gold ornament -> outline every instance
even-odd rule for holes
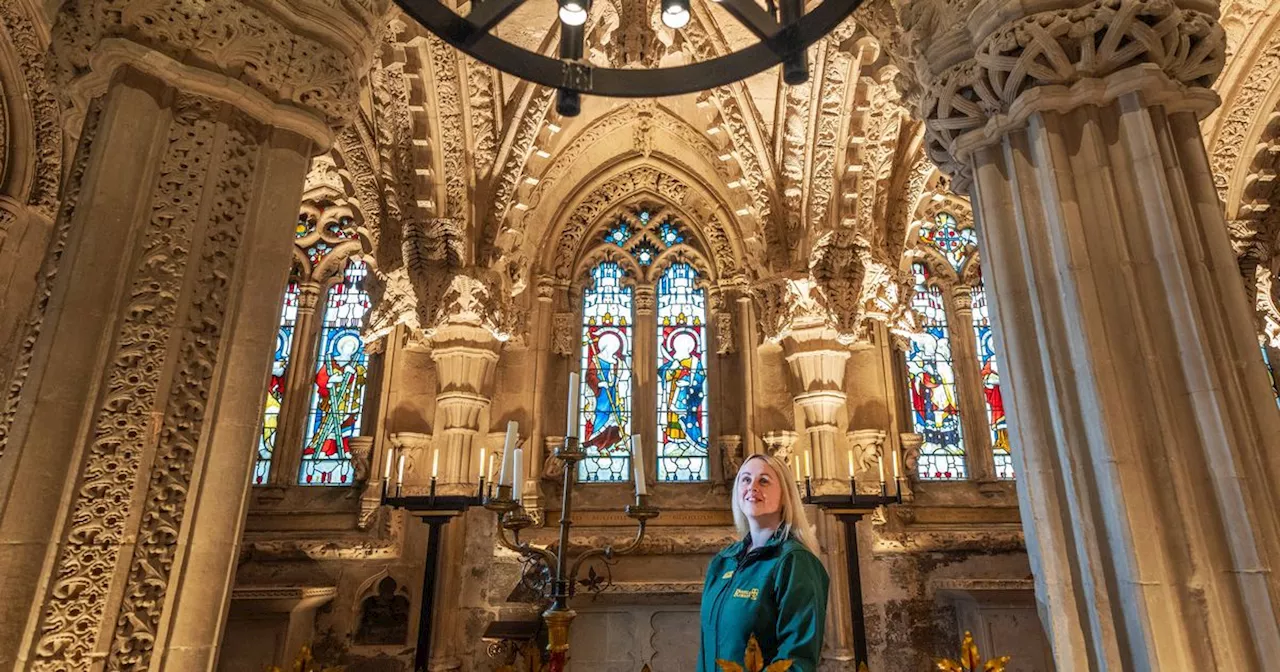
[[[943,672],[1004,672],[1006,666],[1010,660],[1009,656],[989,659],[985,663],[981,663],[981,656],[970,632],[966,631],[961,645],[960,660],[958,661],[947,658],[936,660],[937,669]]]
[[[771,662],[766,668],[763,655],[755,636],[751,634],[744,657],[745,672],[785,672],[793,666],[793,660],[789,659]],[[744,672],[744,665],[718,659],[716,662],[722,672]]]

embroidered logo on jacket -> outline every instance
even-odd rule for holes
[[[757,587],[749,590],[741,589],[735,589],[733,596],[735,598],[749,599],[754,601],[758,599],[759,590]]]
[[[722,579],[727,579],[731,578],[734,574],[734,570],[729,570],[722,575]]]

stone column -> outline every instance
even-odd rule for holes
[[[985,397],[978,365],[977,344],[972,322],[972,287],[965,285],[954,285],[950,293],[955,318],[950,325],[953,359],[957,362],[972,362],[972,366],[955,366],[958,376],[957,383],[965,450],[965,461],[968,480],[995,481],[995,469],[990,436],[985,419],[986,415]]]
[[[841,490],[842,467],[837,457],[837,442],[839,438],[839,421],[846,408],[844,387],[845,367],[850,355],[849,348],[838,342],[835,330],[825,326],[809,326],[800,328],[793,328],[781,342],[797,391],[793,401],[802,412],[811,456],[814,493]],[[797,467],[803,467],[803,463],[793,463]]]
[[[1019,497],[1041,610],[1059,670],[1262,670],[1280,656],[1280,513],[1280,419],[1258,354],[1256,339],[1197,122],[1219,103],[1210,86],[1223,65],[1224,39],[1215,4],[1195,1],[1076,0],[1039,13],[1035,3],[929,3],[908,13],[906,28],[921,56],[916,73],[924,88],[920,111],[927,123],[929,152],[973,200],[1019,472]]]
[[[433,336],[432,358],[436,366],[438,388],[434,443],[439,453],[438,494],[473,495],[477,486],[480,444],[477,440],[491,403],[491,388],[501,343],[486,329],[469,326],[450,325],[439,328]],[[431,466],[428,462],[421,473],[429,480]]]
[[[292,365],[288,367],[284,401],[279,417],[283,420],[279,427],[268,482],[278,486],[298,485],[302,461],[302,441],[308,425],[307,418],[317,367],[311,366]],[[317,345],[317,311],[324,289],[319,283],[308,281],[299,283],[297,316],[290,356],[291,364],[312,362]]]
[[[655,400],[657,396],[657,383],[649,366],[635,364],[641,362],[655,362],[657,344],[654,339],[638,336],[657,333],[655,309],[656,298],[653,286],[636,286],[635,291],[635,327],[633,331],[633,359],[632,382],[633,386],[632,433],[640,435],[645,446],[648,463],[642,466],[648,482],[653,483],[657,478],[658,439],[657,414],[654,405],[640,400]],[[626,480],[632,480],[632,474],[628,472]]]
[[[214,667],[241,535],[271,350],[290,258],[293,231],[309,156],[329,145],[331,129],[356,111],[359,73],[365,70],[383,0],[336,4],[311,0],[250,4],[228,0],[156,0],[146,3],[70,0],[60,3],[52,33],[53,75],[72,110],[66,127],[79,130],[78,146],[61,199],[47,302],[27,335],[22,378],[12,390],[16,410],[0,472],[0,668],[23,670],[155,669],[204,671]]]

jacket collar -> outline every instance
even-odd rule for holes
[[[781,526],[764,545],[759,547],[751,547],[751,539],[749,533],[740,540],[730,547],[731,556],[738,559],[762,557],[776,555],[780,550],[782,545],[786,542],[788,535],[784,534]]]

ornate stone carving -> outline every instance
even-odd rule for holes
[[[719,446],[721,462],[723,469],[725,483],[731,483],[734,479],[744,460],[742,436],[738,435],[721,435],[718,442]]]
[[[554,454],[566,437],[561,436],[544,436],[544,461],[540,479],[559,483],[563,481],[564,475],[564,463]]]
[[[558,312],[553,317],[552,352],[560,356],[569,357],[574,354],[574,313],[564,312]]]
[[[720,312],[716,314],[716,350],[717,354],[724,355],[731,354],[736,351],[735,338],[733,317],[731,313],[725,312]]]
[[[88,109],[81,130],[81,138],[66,181],[66,188],[46,252],[37,277],[37,286],[22,329],[23,336],[19,344],[19,351],[13,361],[13,367],[3,407],[0,411],[0,458],[7,445],[21,395],[30,370],[35,345],[41,332],[46,311],[79,200],[85,172],[87,168],[93,143],[96,138],[101,119],[102,103],[94,102]]]
[[[1100,79],[1138,65],[1149,65],[1186,89],[1177,103],[1206,113],[1216,105],[1216,96],[1208,89],[1223,67],[1225,36],[1213,17],[1192,9],[1182,9],[1169,0],[1097,0],[1081,7],[1030,14],[1002,26],[975,45],[974,57],[932,76],[925,58],[915,68],[925,89],[919,112],[928,123],[927,137],[929,156],[956,179],[955,190],[964,193],[970,180],[965,164],[969,151],[1000,136],[988,123],[993,120],[1003,129],[1018,124],[1041,106],[1052,104],[1043,94],[1036,105],[1013,105],[1025,92],[1041,87],[1067,87],[1086,79]],[[904,13],[904,24],[917,46],[967,23],[963,20],[952,24],[924,7],[942,3],[911,3],[922,11]]]
[[[1236,175],[1244,168],[1243,163],[1247,139],[1260,116],[1268,112],[1262,109],[1264,100],[1280,78],[1280,32],[1272,35],[1232,98],[1226,101],[1218,123],[1218,130],[1215,136],[1209,139],[1209,155],[1211,171],[1220,199],[1229,206],[1228,215],[1234,215],[1231,210],[1237,203],[1230,198],[1231,186],[1240,189],[1242,181]]]
[[[438,130],[437,146],[433,149],[441,154],[438,160],[442,167],[443,174],[436,177],[444,183],[445,201],[443,208],[444,217],[459,221],[466,221],[470,208],[468,197],[468,172],[465,167],[465,155],[468,149],[464,132],[462,94],[457,51],[435,35],[429,35],[427,41],[435,99],[435,126]]]
[[[328,155],[319,155],[312,159],[311,166],[305,179],[303,189],[304,195],[319,190],[324,190],[330,192],[331,198],[344,196],[347,191],[343,178],[332,156]]]
[[[183,95],[176,102],[150,220],[141,235],[141,260],[133,277],[115,348],[105,373],[104,403],[96,412],[93,436],[83,459],[81,483],[71,505],[70,528],[55,562],[55,582],[42,609],[34,669],[86,669],[102,628],[111,583],[101,579],[114,573],[135,499],[133,494],[149,444],[159,439],[157,457],[141,519],[142,523],[110,659],[113,665],[147,667],[154,635],[185,506],[184,501],[203,416],[203,406],[216,362],[227,283],[202,283],[188,304],[178,305],[189,264],[197,264],[202,278],[228,277],[238,244],[254,167],[256,138],[239,117],[229,137],[214,143],[218,104],[208,99]],[[166,368],[162,362],[171,340],[180,339],[183,365],[176,385],[161,384]],[[209,207],[208,241],[192,240],[203,204]],[[209,204],[190,185],[219,184]],[[148,425],[156,413],[164,413],[157,435]],[[160,389],[170,389],[168,400],[159,398]]]
[[[854,455],[854,474],[861,482],[866,482],[868,473],[874,476],[877,481],[880,473],[880,465],[886,456],[884,449],[886,434],[883,430],[867,429],[848,431],[846,435],[847,442]],[[887,480],[892,478],[892,465],[885,463],[883,472]]]
[[[184,63],[197,62],[232,78],[274,101],[285,101],[320,114],[329,123],[337,127],[353,116],[358,101],[358,81],[367,63],[363,58],[364,49],[344,49],[304,35],[339,34],[332,30],[322,30],[321,24],[279,8],[268,10],[230,0],[131,0],[126,9],[116,0],[70,0],[61,4],[52,33],[53,51],[56,57],[52,70],[60,83],[65,85],[90,70],[91,55],[106,39],[123,38],[168,55]],[[384,0],[366,0],[325,6],[323,14],[328,22],[341,22],[344,29],[371,39],[374,20],[389,4]],[[311,30],[298,30],[299,21],[309,23]]]
[[[40,214],[52,219],[57,208],[62,167],[63,151],[61,116],[57,100],[51,91],[46,75],[47,51],[37,33],[32,17],[25,15],[22,3],[6,2],[0,4],[0,23],[19,59],[19,70],[26,88],[25,97],[29,102],[34,124],[35,155],[34,180],[27,197],[27,203],[35,207]],[[0,164],[3,164],[6,151],[0,148]],[[0,165],[0,178],[5,174],[4,167]],[[0,123],[0,130],[7,127]]]
[[[471,154],[476,175],[487,175],[493,167],[496,160],[499,105],[496,94],[497,75],[492,67],[466,57],[464,66],[467,72],[468,94],[468,114],[472,141]]]
[[[491,245],[496,243],[497,234],[511,207],[524,171],[524,167],[533,148],[534,142],[550,108],[555,92],[551,89],[530,84],[522,84],[526,87],[521,99],[524,104],[517,122],[510,126],[510,146],[501,165],[488,181],[493,194],[490,207],[484,220],[486,229],[485,241]]]
[[[766,448],[767,453],[782,460],[794,468],[790,460],[794,444],[798,437],[797,432],[786,430],[766,432],[762,438]]]

